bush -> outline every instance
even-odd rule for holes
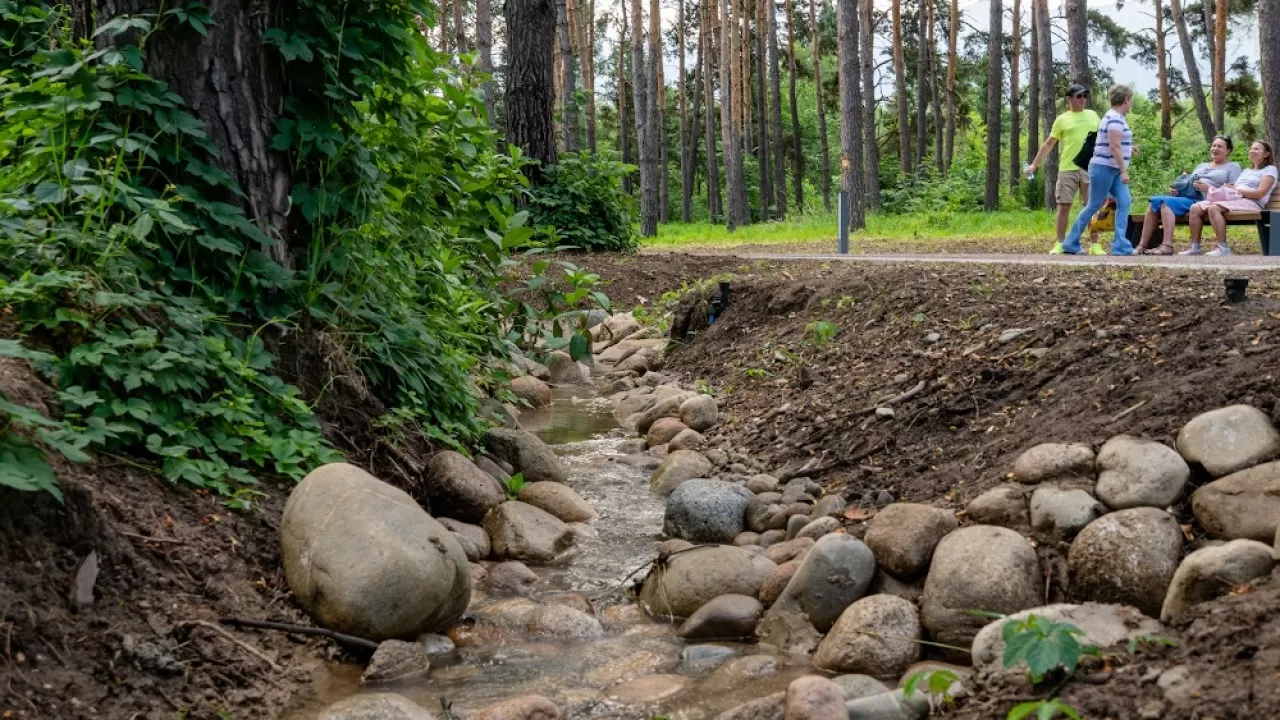
[[[531,224],[538,229],[539,238],[552,247],[573,247],[592,252],[609,251],[631,252],[638,248],[638,240],[635,228],[635,202],[622,189],[622,177],[635,167],[583,153],[563,154],[557,164],[547,169],[545,182],[534,189],[529,207]]]

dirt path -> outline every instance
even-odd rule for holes
[[[1224,257],[1145,256],[1092,256],[1005,254],[817,254],[734,251],[732,257],[752,260],[826,262],[845,262],[857,264],[958,264],[1105,267],[1109,266],[1166,268],[1181,270],[1229,270],[1252,271],[1280,269],[1280,256],[1236,255]],[[725,257],[724,253],[709,252],[704,250],[691,250],[686,254],[704,257]],[[645,254],[674,254],[669,252],[645,251]]]

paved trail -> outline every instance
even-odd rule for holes
[[[689,251],[690,255],[711,256],[730,255],[746,259],[864,263],[869,264],[930,264],[935,263],[968,264],[1099,266],[1155,267],[1182,270],[1261,271],[1272,271],[1280,269],[1280,256],[1238,255],[1224,257],[1184,256],[1086,256],[1013,254],[860,254],[838,255],[767,253],[756,253],[738,246],[717,252],[705,250]],[[649,249],[645,252],[662,252],[655,249]]]

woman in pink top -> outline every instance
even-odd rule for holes
[[[1275,159],[1272,147],[1268,142],[1260,140],[1253,142],[1248,153],[1252,167],[1241,172],[1235,183],[1221,187],[1223,196],[1216,195],[1219,190],[1212,191],[1208,199],[1193,205],[1189,215],[1192,247],[1180,255],[1201,255],[1201,239],[1206,216],[1215,231],[1217,248],[1205,254],[1209,256],[1223,256],[1231,254],[1226,241],[1226,214],[1230,212],[1257,212],[1265,208],[1280,176],[1275,165]]]

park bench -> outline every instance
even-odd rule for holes
[[[1263,256],[1280,256],[1280,191],[1273,193],[1266,209],[1255,212],[1231,212],[1226,215],[1227,225],[1256,225]],[[1141,236],[1147,204],[1143,203],[1143,213],[1130,214],[1126,235],[1132,244],[1136,246]],[[1190,214],[1177,218],[1176,225],[1187,225]],[[1212,230],[1206,221],[1206,242],[1211,242]],[[1159,241],[1158,236],[1153,236],[1153,241]]]

